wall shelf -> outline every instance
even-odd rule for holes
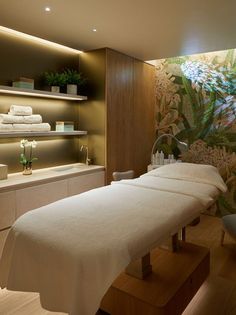
[[[52,131],[48,131],[46,132],[0,132],[0,138],[8,138],[27,137],[48,137],[65,136],[78,136],[87,135],[87,131],[76,131],[64,132]]]
[[[59,99],[65,100],[78,101],[87,100],[87,96],[75,95],[63,93],[55,93],[48,91],[36,90],[32,89],[24,89],[7,86],[4,86],[0,85],[0,93],[3,94],[20,95],[27,96],[31,96],[40,98]]]

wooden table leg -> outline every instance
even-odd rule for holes
[[[186,227],[183,227],[181,231],[181,239],[182,241],[186,241]]]
[[[143,279],[152,273],[152,266],[150,260],[150,253],[149,253],[144,256],[143,257],[132,262],[128,265],[125,271],[126,273],[127,274],[134,277],[139,279]]]

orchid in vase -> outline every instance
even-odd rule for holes
[[[32,174],[32,162],[38,159],[35,157],[33,157],[33,149],[36,148],[37,144],[37,143],[35,140],[31,141],[24,139],[20,141],[20,146],[23,150],[23,151],[20,155],[20,162],[23,166],[23,175],[28,175]]]

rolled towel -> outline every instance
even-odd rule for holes
[[[42,123],[42,119],[41,115],[22,116],[16,116],[9,114],[0,114],[0,123],[9,124],[31,124],[36,123],[34,124]]]
[[[42,123],[38,124],[13,124],[13,131],[40,131],[44,132],[45,131],[49,131],[51,130],[51,126],[47,123]]]
[[[13,131],[13,125],[11,124],[4,124],[0,123],[0,132],[4,132]]]
[[[28,116],[32,115],[32,108],[29,106],[12,105],[11,104],[10,109],[9,113],[12,115],[21,116]]]

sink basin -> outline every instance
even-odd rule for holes
[[[80,169],[85,167],[87,165],[68,165],[70,166],[57,167],[59,168],[52,170],[55,172],[62,172],[67,171]]]

